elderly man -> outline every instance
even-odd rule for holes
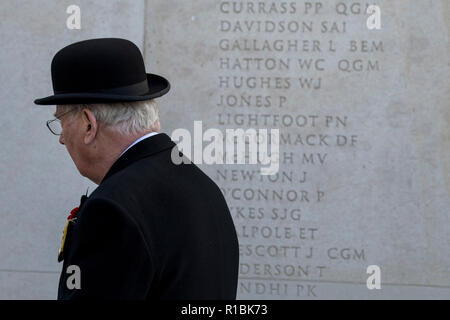
[[[58,299],[235,299],[236,295],[239,257],[237,236],[228,207],[218,186],[193,164],[174,164],[171,158],[174,149],[180,157],[174,142],[165,133],[158,133],[160,127],[157,104],[154,99],[169,92],[169,82],[161,76],[146,73],[142,56],[138,48],[128,40],[113,38],[102,38],[78,42],[61,49],[53,59],[51,67],[54,95],[34,101],[38,105],[56,105],[55,119],[47,122],[49,128],[66,148],[81,175],[99,185],[89,197],[83,196],[79,208],[73,209],[68,219],[58,260],[64,260],[58,291]]]

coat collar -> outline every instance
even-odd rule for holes
[[[159,133],[159,134],[152,136],[141,141],[137,143],[130,148],[117,159],[111,167],[101,182],[102,183],[111,176],[136,161],[168,149],[172,148],[176,145],[170,138],[167,134],[163,133]]]

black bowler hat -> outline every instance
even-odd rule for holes
[[[54,95],[35,100],[34,103],[40,105],[72,104],[87,103],[137,101],[152,99],[166,94],[170,88],[168,80],[158,75],[146,73],[143,57],[138,47],[129,40],[116,38],[99,38],[74,43],[65,47],[55,54],[51,64],[51,71]]]

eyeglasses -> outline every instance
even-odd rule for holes
[[[51,133],[55,135],[61,135],[62,131],[61,121],[60,120],[62,117],[63,116],[71,112],[76,110],[77,109],[72,109],[60,115],[54,119],[50,120],[47,121],[46,124]]]

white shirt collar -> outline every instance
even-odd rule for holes
[[[154,135],[158,134],[158,132],[151,132],[139,138],[135,141],[122,152],[119,157],[119,159],[121,155],[122,155],[130,148],[134,145],[141,141]]]

